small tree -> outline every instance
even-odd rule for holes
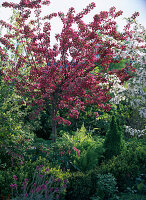
[[[122,134],[121,130],[118,126],[117,123],[116,118],[115,116],[112,116],[112,119],[108,130],[106,135],[104,143],[105,152],[105,156],[108,160],[109,159],[114,156],[118,155],[121,151],[123,146]]]
[[[53,13],[47,16],[41,17],[41,6],[51,3],[47,0],[38,0],[34,1],[28,0],[21,0],[19,4],[4,2],[3,7],[10,7],[18,11],[18,16],[16,20],[17,25],[11,25],[2,20],[0,20],[1,25],[11,30],[11,34],[7,34],[3,37],[0,37],[0,41],[9,52],[0,47],[0,54],[3,65],[3,75],[6,82],[15,86],[18,95],[23,96],[28,105],[32,105],[34,107],[34,111],[32,114],[32,120],[45,107],[50,113],[52,121],[52,130],[53,140],[56,141],[57,131],[57,123],[66,125],[70,125],[68,118],[78,118],[80,109],[86,111],[85,108],[90,105],[98,105],[95,107],[105,112],[110,110],[110,104],[108,104],[110,97],[110,85],[99,84],[108,82],[107,81],[104,74],[107,70],[110,63],[118,63],[122,58],[117,52],[126,52],[126,45],[122,43],[130,38],[131,34],[128,26],[123,33],[118,33],[114,19],[122,14],[122,10],[117,12],[114,6],[107,12],[103,11],[93,17],[93,22],[86,24],[82,21],[83,16],[87,14],[95,7],[95,3],[92,3],[85,9],[81,12],[75,15],[75,11],[74,8],[70,8],[66,16],[63,12]],[[57,43],[51,49],[50,42],[50,34],[51,28],[49,20],[58,15],[63,23],[63,28],[60,34],[56,35],[56,39]],[[124,68],[126,69],[119,72],[123,82],[131,77],[130,71],[134,71],[132,64],[130,64]],[[103,72],[93,73],[92,72],[97,66],[101,68]],[[33,10],[35,14],[35,20],[29,20]],[[66,113],[66,117],[62,117],[60,113],[64,109]],[[72,26],[73,24],[77,24],[78,30],[75,30]],[[138,13],[132,15],[134,20]],[[98,113],[93,110],[93,112],[97,117]],[[12,41],[16,40],[16,46]],[[20,47],[24,50],[19,51]],[[128,54],[126,58],[130,58]],[[111,71],[107,73],[114,73]]]

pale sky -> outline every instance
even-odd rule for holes
[[[92,21],[94,15],[99,13],[101,11],[108,11],[110,7],[115,6],[118,12],[118,10],[122,10],[123,11],[123,15],[119,17],[117,21],[120,32],[122,30],[125,24],[125,20],[121,20],[125,17],[129,17],[136,11],[140,12],[140,16],[136,19],[138,19],[139,23],[146,27],[146,0],[50,0],[51,2],[50,6],[43,10],[43,13],[48,14],[52,13],[53,12],[57,12],[61,11],[65,13],[65,15],[70,7],[74,7],[76,12],[77,13],[81,11],[88,5],[92,2],[96,3],[96,7],[87,15],[83,18],[85,22],[89,22]],[[55,40],[53,38],[55,33],[59,33],[61,31],[62,27],[62,22],[61,24],[59,17],[52,19],[51,26],[52,24],[52,32],[51,34],[52,42]],[[1,8],[0,6],[0,19],[7,21],[11,15],[11,10],[7,8]],[[19,0],[7,0],[9,2],[19,3]],[[0,0],[0,5],[4,2],[6,1],[4,0]]]

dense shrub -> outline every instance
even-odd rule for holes
[[[129,99],[124,99],[126,100],[123,100],[116,105],[114,105],[116,115],[119,119],[120,122],[123,127],[124,125],[132,127],[134,129],[142,130],[145,129],[146,119],[146,118],[141,116],[139,113],[138,109],[135,107],[130,105]],[[113,110],[112,108],[111,113]],[[125,91],[127,91],[126,89]]]
[[[75,173],[74,173],[70,176],[68,180],[69,181],[69,185],[68,183],[65,199],[68,200],[89,200],[92,187],[91,177],[87,174],[85,174],[81,172],[77,172]]]
[[[120,155],[116,156],[115,156],[110,160],[101,164],[100,168],[98,168],[98,172],[105,174],[109,173],[113,174],[116,179],[117,179],[117,183],[120,190],[124,190],[127,186],[129,186],[133,184],[136,177],[140,174],[146,173],[146,161],[145,163],[146,157],[146,148],[145,144],[142,143],[137,141],[132,141],[127,143],[127,149],[123,150]]]
[[[103,153],[103,148],[101,146],[97,146],[97,144],[93,144],[93,145],[88,147],[88,149],[83,151],[80,155],[81,156],[76,157],[75,161],[74,162],[75,166],[77,166],[79,170],[83,171],[84,172],[88,170],[92,169],[97,165],[98,165],[100,159]]]
[[[80,130],[78,129],[72,136],[67,133],[64,133],[61,139],[57,141],[57,143],[52,145],[54,145],[54,153],[52,157],[51,156],[52,160],[53,160],[57,158],[58,160],[58,164],[61,164],[61,166],[66,163],[65,167],[69,167],[72,171],[77,171],[75,170],[84,171],[82,172],[89,170],[93,168],[98,164],[100,159],[102,156],[104,151],[103,146],[103,139],[99,137],[93,138],[90,133],[87,133],[86,129],[83,124]],[[59,162],[64,159],[64,162]],[[62,155],[59,154],[62,152]],[[58,150],[60,149],[60,153]],[[68,151],[70,152],[68,155]]]
[[[68,200],[88,200],[94,198],[96,199],[97,197],[101,200],[106,200],[110,198],[115,196],[115,192],[117,192],[117,188],[116,186],[117,184],[115,179],[113,175],[111,174],[107,174],[101,175],[103,174],[98,174],[98,172],[93,170],[93,173],[89,172],[89,173],[76,172],[72,173],[68,179],[69,182],[67,188],[65,199]],[[94,177],[93,175],[94,173]]]
[[[19,130],[18,129],[16,133],[15,131],[15,135],[13,134],[12,134],[3,142],[1,142],[0,147],[0,158],[1,162],[0,169],[3,170],[10,167],[15,167],[20,165],[24,163],[24,160],[30,159],[30,155],[28,154],[27,150],[30,150],[34,148],[33,145],[33,141],[34,137],[33,134],[30,134],[26,132]]]
[[[22,121],[24,112],[23,114],[20,110],[20,109],[22,101],[22,97],[18,96],[15,91],[13,87],[13,85],[9,85],[5,83],[1,73],[0,71],[0,144],[4,142],[2,141],[9,139],[9,137],[13,134],[17,134],[18,131],[22,131],[21,130],[23,126],[23,122]]]
[[[119,198],[121,199],[119,200],[145,200],[146,198],[146,196],[144,195],[138,194],[134,194],[124,193],[126,194],[121,194]]]
[[[6,195],[11,193],[11,191],[10,184],[11,184],[13,180],[12,173],[13,172],[6,170],[8,171],[4,171],[0,170],[0,197],[4,196],[8,196]]]
[[[95,187],[96,191],[95,196],[90,199],[97,198],[98,198],[102,200],[104,199],[106,200],[115,196],[115,192],[117,192],[116,184],[117,186],[117,184],[115,179],[113,175],[111,174],[97,174],[96,176],[96,180]]]

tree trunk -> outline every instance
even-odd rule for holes
[[[57,134],[57,128],[56,125],[57,127],[56,118],[56,106],[54,102],[52,105],[52,141],[55,142],[56,142]]]

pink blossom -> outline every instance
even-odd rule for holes
[[[16,180],[18,179],[16,175],[13,175],[13,179]]]
[[[61,156],[66,152],[64,152],[60,151],[62,152],[60,152]]]
[[[68,152],[69,156],[71,154],[71,150],[69,148]]]
[[[78,150],[78,158],[80,155],[80,150]]]
[[[75,146],[74,149],[74,150],[78,152],[78,150]]]

